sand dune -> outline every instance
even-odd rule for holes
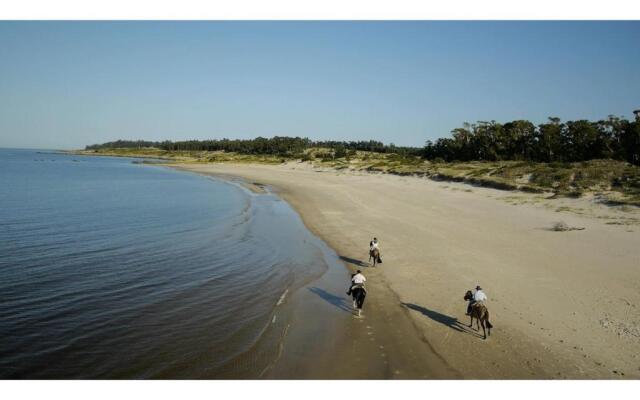
[[[180,168],[202,173],[240,176],[250,181],[271,185],[299,211],[308,227],[336,250],[350,267],[367,260],[367,243],[374,235],[380,239],[384,263],[375,271],[366,271],[396,294],[387,297],[391,313],[410,314],[416,334],[426,339],[421,345],[430,347],[456,371],[456,376],[470,378],[639,378],[640,371],[640,211],[636,209],[619,210],[596,204],[588,199],[545,200],[539,195],[505,192],[419,178],[315,169],[308,164],[291,163],[278,166],[213,164],[184,164]],[[482,285],[489,298],[487,303],[495,329],[488,340],[483,341],[474,330],[468,329],[463,293],[477,284]],[[558,220],[585,230],[558,232],[551,229]]]

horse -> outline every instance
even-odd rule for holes
[[[357,309],[357,315],[361,317],[361,312],[366,295],[366,291],[363,286],[359,285],[354,285],[351,290],[351,294],[353,298],[353,305],[354,309]]]
[[[369,263],[371,263],[371,259],[373,258],[373,265],[371,266],[375,267],[376,265],[376,263],[381,263],[380,254],[380,252],[378,248],[374,248],[369,250]]]
[[[489,320],[489,312],[485,305],[481,302],[472,304],[471,308],[470,317],[470,322],[469,327],[472,327],[473,319],[476,318],[477,326],[477,331],[482,324],[484,338],[482,339],[486,339],[489,334],[490,337],[490,332],[493,327]],[[473,300],[473,295],[470,290],[465,293],[464,300],[466,301]]]

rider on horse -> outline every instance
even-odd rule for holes
[[[471,290],[467,291],[463,299],[470,302],[467,309],[467,313],[470,317],[469,327],[472,327],[474,318],[476,319],[477,325],[476,330],[479,330],[481,324],[483,331],[483,339],[486,339],[491,333],[493,326],[489,320],[490,316],[489,312],[484,303],[487,299],[487,297],[480,286],[477,286],[474,294]]]
[[[380,256],[379,244],[377,238],[374,237],[372,241],[370,243],[369,257],[369,261],[371,261],[372,256],[374,259],[374,267],[376,263],[382,263]]]
[[[361,316],[363,304],[367,293],[364,284],[366,279],[359,269],[356,274],[353,275],[351,281],[352,283],[348,293],[353,297],[353,305],[354,309],[357,309],[357,314],[359,318]]]
[[[468,299],[469,303],[467,309],[466,315],[470,315],[471,313],[471,308],[476,304],[481,304],[488,299],[487,298],[487,297],[480,286],[478,286],[480,285],[476,286],[476,290],[472,297]]]
[[[356,287],[360,287],[364,289],[366,293],[366,289],[364,287],[364,283],[366,280],[365,276],[361,273],[361,270],[357,270],[356,274],[353,274],[351,278],[351,284],[347,293],[347,295],[351,295],[352,290]]]
[[[372,241],[370,243],[370,251],[379,250],[379,244],[377,238],[374,237]]]

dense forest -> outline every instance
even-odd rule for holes
[[[222,151],[246,154],[263,154],[294,157],[301,157],[306,149],[317,147],[334,149],[336,157],[344,157],[348,152],[357,150],[384,153],[393,153],[409,156],[420,156],[428,160],[461,161],[484,160],[488,161],[515,160],[546,162],[560,161],[565,162],[585,161],[593,159],[614,159],[640,165],[640,111],[636,111],[636,121],[610,116],[605,120],[595,122],[584,120],[562,122],[557,118],[551,118],[545,123],[537,125],[525,120],[517,120],[506,123],[490,122],[479,122],[454,129],[450,138],[441,138],[434,142],[428,141],[424,148],[410,147],[401,147],[376,141],[313,141],[307,138],[291,137],[256,138],[250,140],[232,139],[151,142],[147,141],[119,141],[87,146],[86,150],[96,150],[108,148],[136,148],[153,147],[169,151]]]
[[[503,124],[493,121],[465,125],[452,131],[452,138],[440,138],[435,143],[427,142],[423,155],[427,159],[441,159],[445,161],[460,161],[483,160],[491,161],[508,160],[517,160],[547,162],[561,161],[566,162],[585,161],[593,159],[615,159],[640,165],[640,117],[633,122],[610,115],[606,120],[594,122],[583,120],[562,122],[557,118],[549,118],[548,122],[536,126],[527,120],[517,120]]]

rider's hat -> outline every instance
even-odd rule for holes
[[[478,285],[477,287],[476,285],[476,290],[482,290],[482,288]]]

